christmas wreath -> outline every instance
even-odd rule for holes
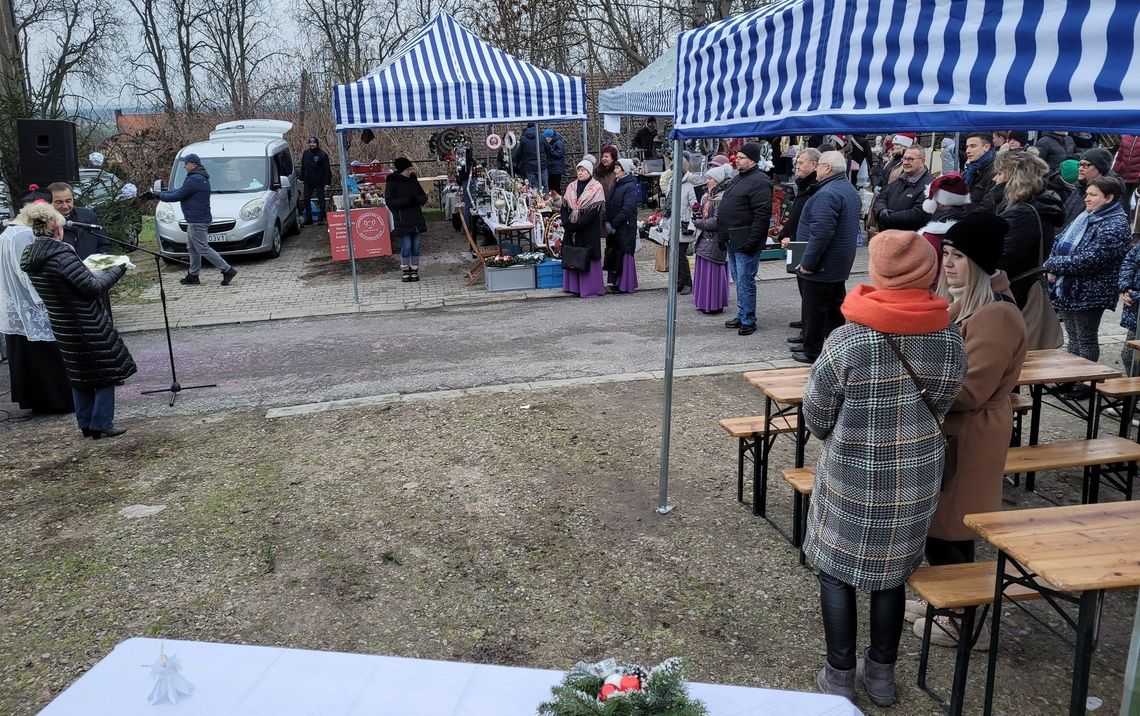
[[[683,661],[678,658],[669,658],[649,671],[635,664],[618,664],[613,658],[594,664],[578,663],[569,671],[560,684],[552,688],[553,699],[538,706],[538,716],[707,716],[708,712],[703,703],[688,696],[686,688]]]

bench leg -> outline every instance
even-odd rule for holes
[[[793,519],[792,546],[797,548],[801,546],[803,541],[803,523],[801,518],[802,510],[803,495],[797,491],[793,491]]]
[[[920,651],[920,657],[918,669],[917,684],[921,689],[937,701],[941,703],[941,699],[929,689],[926,683],[926,678],[928,667],[930,646],[930,642],[935,613],[934,607],[929,604],[927,604],[926,618]]]
[[[799,564],[803,567],[806,563],[806,555],[804,551],[803,544],[806,539],[806,521],[808,512],[810,505],[810,494],[803,496],[803,506],[802,513],[800,518],[801,522],[801,542],[799,548]]]
[[[738,439],[738,456],[737,479],[737,499],[739,503],[743,503],[744,467],[744,460],[747,447],[745,438]]]
[[[1125,491],[1124,497],[1126,501],[1131,501],[1133,493],[1133,485],[1137,470],[1137,466],[1136,462],[1129,462],[1127,468],[1127,473]]]
[[[754,434],[752,440],[753,479],[752,510],[753,515],[765,516],[766,512],[765,498],[766,492],[767,466],[767,450],[761,435]]]
[[[1039,436],[1043,385],[1033,385],[1030,389],[1032,401],[1030,428],[1029,445],[1037,445]],[[1033,492],[1035,488],[1035,473],[1026,473],[1025,480],[1025,488],[1027,492]]]
[[[961,716],[970,656],[973,644],[976,607],[969,607],[964,609],[958,621],[958,643],[956,654],[955,666],[950,697],[949,716]]]

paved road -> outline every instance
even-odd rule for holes
[[[180,383],[217,382],[219,387],[183,393],[172,410],[160,396],[141,396],[139,390],[169,386],[165,337],[160,331],[130,333],[124,337],[139,366],[139,373],[118,391],[118,414],[122,418],[180,413],[189,414],[236,408],[271,407],[364,396],[662,369],[664,365],[665,291],[650,291],[631,295],[584,299],[566,298],[505,304],[301,319],[175,330],[173,336]],[[787,324],[799,308],[794,281],[760,283],[761,331],[744,338],[722,326],[725,316],[706,316],[695,311],[687,300],[679,307],[677,368],[786,359]]]

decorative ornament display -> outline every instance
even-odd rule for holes
[[[504,141],[507,148],[512,150],[518,143],[518,137],[513,131],[509,131],[506,136]]]
[[[498,150],[502,145],[503,141],[499,134],[492,133],[486,137],[486,144],[487,148],[493,151]]]
[[[180,661],[175,653],[168,657],[164,654],[164,647],[160,645],[160,653],[156,661],[149,665],[151,676],[155,679],[155,683],[147,699],[152,704],[158,704],[168,700],[171,704],[177,704],[180,699],[190,696],[195,687],[180,674]]]
[[[545,254],[541,252],[531,252],[514,255],[504,255],[491,257],[486,259],[486,268],[506,268],[516,266],[538,265],[544,260]]]
[[[772,146],[767,140],[760,140],[758,143],[760,150],[760,157],[757,163],[758,168],[764,172],[770,171],[774,166],[772,159]]]
[[[467,135],[454,128],[447,128],[431,134],[428,141],[428,151],[441,159],[445,159],[461,148],[471,146],[471,140]]]
[[[539,705],[538,716],[677,716],[708,716],[708,710],[702,702],[689,698],[686,687],[683,660],[671,657],[649,671],[636,664],[618,664],[613,658],[594,664],[576,663],[560,684],[552,688],[552,699]]]

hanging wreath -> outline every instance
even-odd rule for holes
[[[648,671],[635,664],[618,664],[613,658],[594,664],[577,663],[559,685],[552,687],[552,700],[538,705],[538,716],[708,716],[708,711],[703,703],[688,696],[685,683],[683,661],[678,658],[670,658]]]

